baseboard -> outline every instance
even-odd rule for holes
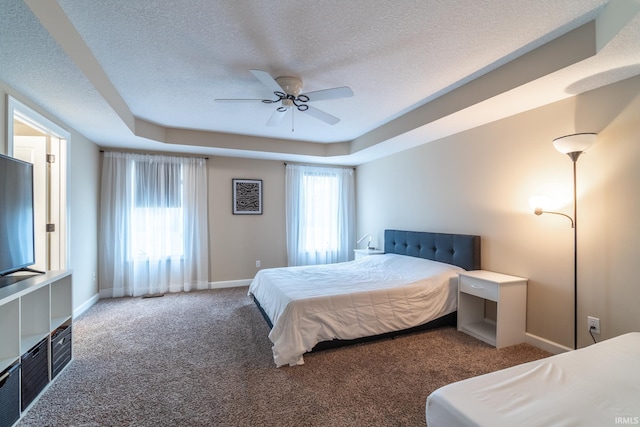
[[[209,288],[212,289],[226,288],[237,287],[249,286],[251,283],[252,279],[247,279],[243,280],[222,281],[214,282],[210,282],[209,284]]]
[[[77,318],[79,316],[83,313],[98,301],[100,297],[99,294],[95,294],[95,295],[73,311],[73,318]]]
[[[199,290],[228,288],[250,286],[252,279],[246,279],[244,280],[236,280],[226,281],[210,282],[201,285],[196,288],[192,289],[194,291]],[[101,298],[114,298],[126,296],[120,288],[119,294],[114,296],[113,293],[113,289],[103,289],[79,309],[76,315],[74,311],[74,317],[82,313]],[[182,290],[170,290],[172,289],[166,291],[166,293],[177,292],[182,292]]]
[[[553,354],[558,354],[570,351],[574,350],[573,349],[548,340],[526,332],[525,339],[525,343],[532,345],[541,349],[549,352]]]

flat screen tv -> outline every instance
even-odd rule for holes
[[[25,269],[29,266],[35,264],[33,172],[33,164],[9,157],[0,154],[0,277]],[[11,284],[6,281],[0,280],[0,288],[5,284]]]

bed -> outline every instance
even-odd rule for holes
[[[632,332],[583,348],[454,383],[438,389],[428,396],[426,404],[426,419],[428,427],[481,426],[497,427],[504,426],[610,426],[622,424],[640,424],[640,332]]]
[[[384,254],[370,256],[348,262],[334,264],[266,269],[258,271],[249,288],[249,292],[271,328],[269,335],[271,341],[274,361],[277,366],[304,364],[303,353],[325,347],[323,344],[349,343],[373,337],[377,338],[444,324],[455,324],[455,314],[457,307],[457,272],[480,268],[480,236],[394,230],[385,230]]]

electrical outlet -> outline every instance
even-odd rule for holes
[[[588,316],[588,329],[592,332],[596,334],[600,334],[600,322],[599,318],[591,317],[593,316]]]
[[[260,268],[261,264],[261,261],[260,260],[256,260],[256,264],[255,262],[256,268]]]

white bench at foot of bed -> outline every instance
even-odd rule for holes
[[[624,424],[640,425],[640,332],[632,332],[584,348],[538,360],[444,386],[432,393],[426,400],[426,419],[428,427],[485,426],[489,427],[514,426],[538,426],[542,427],[561,426],[614,426]]]

